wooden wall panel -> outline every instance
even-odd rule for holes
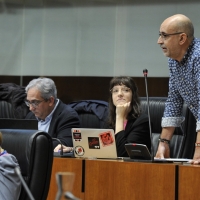
[[[159,164],[132,162],[101,160],[86,160],[85,169],[85,200],[103,200],[107,199],[120,200],[142,200],[146,199],[151,200],[175,200],[176,195],[175,191],[176,187],[175,185],[176,181],[176,166],[173,164]]]
[[[51,177],[51,183],[50,181],[49,191],[48,195],[47,200],[55,200],[58,189],[57,183],[56,180],[56,173],[59,172],[71,172],[75,173],[75,178],[73,186],[73,190],[72,192],[75,196],[79,198],[84,199],[84,195],[82,191],[82,174],[82,159],[66,158],[64,158],[54,157],[53,162]]]
[[[179,200],[189,200],[198,199],[199,191],[200,180],[198,176],[200,172],[200,166],[198,165],[180,165],[179,168],[179,179],[178,194]]]
[[[0,84],[5,83],[14,83],[18,85],[20,85],[20,76],[0,76]]]
[[[64,103],[68,103],[72,101],[74,101],[86,99],[94,99],[107,101],[108,100],[109,92],[109,83],[112,77],[48,77],[53,79],[54,80],[57,87],[58,93],[58,98],[60,98]],[[148,87],[149,97],[154,96],[158,96],[163,97],[167,96],[168,92],[168,78],[164,77],[165,78],[160,78],[148,77],[147,81],[148,83]],[[146,96],[145,82],[144,77],[133,77],[138,87],[140,96]],[[20,77],[14,76],[2,76],[1,79],[0,83],[12,82],[18,84],[20,84]],[[38,78],[35,76],[24,76],[22,80],[22,85],[25,86],[34,78]]]

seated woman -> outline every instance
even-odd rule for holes
[[[148,116],[141,113],[140,103],[138,94],[138,90],[134,81],[131,77],[125,77],[119,76],[121,77],[114,77],[110,82],[109,110],[108,123],[107,128],[111,128],[115,130],[115,137],[117,149],[117,155],[121,157],[126,157],[128,155],[125,149],[125,143],[134,143],[145,144],[148,148],[150,152],[151,148],[151,145]]]
[[[7,153],[7,151],[1,148],[2,142],[2,134],[0,131],[0,198],[1,200],[16,199],[16,200],[19,199],[20,194],[21,190],[21,182],[19,178],[15,172],[14,171],[15,167],[19,167],[19,165],[15,157],[15,156],[12,155]]]
[[[151,145],[148,116],[141,113],[140,103],[138,94],[138,90],[134,81],[131,77],[125,77],[119,76],[121,77],[114,77],[110,82],[109,110],[108,118],[108,122],[105,124],[105,128],[110,128],[114,129],[115,133],[115,137],[117,149],[117,155],[120,157],[129,157],[125,149],[125,143],[134,143],[145,144],[151,152]],[[64,147],[63,152],[71,151],[71,147]],[[60,151],[60,146],[59,144],[54,151]]]

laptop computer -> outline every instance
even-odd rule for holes
[[[0,129],[29,129],[38,130],[38,121],[34,119],[23,119],[7,118],[0,118]]]
[[[101,158],[118,159],[117,155],[115,139],[114,132],[112,129],[101,129],[81,128],[73,128],[71,129],[72,133],[72,137],[74,150],[74,155],[75,157],[88,158]]]

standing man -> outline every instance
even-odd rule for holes
[[[187,17],[181,14],[177,14],[168,18],[161,24],[159,34],[158,43],[162,49],[165,56],[169,57],[168,62],[169,70],[170,74],[169,83],[169,89],[168,98],[166,102],[165,108],[164,115],[162,119],[162,132],[160,136],[158,149],[156,155],[157,158],[166,158],[170,156],[169,142],[173,135],[175,127],[179,126],[185,120],[181,115],[182,107],[184,102],[186,103],[193,114],[197,121],[196,126],[197,136],[196,143],[190,145],[196,145],[194,154],[193,159],[190,163],[196,164],[200,164],[200,96],[200,40],[195,38],[194,37],[194,29],[191,20]]]
[[[57,98],[57,90],[54,81],[48,78],[37,78],[39,79],[34,79],[29,83],[25,89],[27,94],[27,99],[26,104],[29,108],[31,112],[25,117],[28,119],[38,119],[38,130],[42,130],[48,133],[52,138],[56,138],[60,140],[62,144],[70,147],[74,146],[72,144],[71,128],[80,128],[80,123],[78,115],[74,109],[67,105]],[[53,149],[60,143],[58,141],[53,141]]]

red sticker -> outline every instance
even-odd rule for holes
[[[110,131],[106,132],[104,132],[98,135],[100,135],[101,142],[103,146],[108,146],[113,144],[114,143],[114,139]]]
[[[83,156],[85,152],[83,147],[81,146],[76,146],[74,149],[75,153],[79,156]]]

